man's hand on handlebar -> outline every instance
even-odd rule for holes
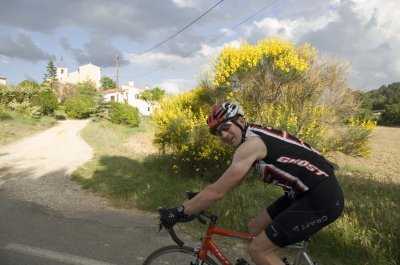
[[[163,208],[159,209],[160,213],[160,221],[161,225],[168,229],[172,227],[178,222],[187,222],[192,220],[196,218],[196,216],[195,215],[189,216],[184,214],[184,207],[181,205],[176,207],[167,209]]]
[[[191,221],[197,217],[197,215],[193,215],[189,216],[184,214],[184,205],[180,205],[173,208],[165,209],[167,208],[159,208],[160,216],[160,224],[166,228],[168,229],[173,227],[177,222],[187,222]],[[188,191],[185,195],[185,198],[190,200],[191,199],[199,193],[195,192]]]

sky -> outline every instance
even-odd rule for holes
[[[56,66],[68,67],[69,72],[77,71],[78,67],[90,63],[101,67],[101,75],[117,80],[116,59],[118,55],[118,82],[120,86],[131,80],[138,86],[160,87],[171,94],[190,90],[195,87],[204,72],[211,69],[218,54],[224,47],[246,41],[254,46],[260,40],[278,37],[299,46],[307,42],[316,48],[320,56],[327,56],[346,62],[348,66],[348,86],[354,89],[366,91],[400,81],[400,0],[392,0],[222,0],[82,0],[2,0],[0,7],[0,76],[7,78],[7,84],[15,85],[24,80],[42,82],[48,61],[52,60]]]

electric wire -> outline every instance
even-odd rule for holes
[[[219,4],[223,2],[223,0],[221,0],[213,6],[200,16],[183,28],[168,38],[161,42],[141,52],[134,55],[134,56],[138,56],[146,53],[160,46],[173,38],[182,32],[195,23],[207,14],[212,10],[218,6]]]
[[[133,76],[134,77],[138,77],[147,75],[153,73],[170,66],[187,57],[199,51],[203,47],[198,47],[198,48],[169,63],[170,64],[163,65],[150,71],[138,74]],[[234,31],[233,30],[239,27],[245,23],[265,10],[280,0],[274,0],[268,4],[257,11],[242,21],[231,28],[230,31]],[[227,31],[223,33],[205,43],[205,44],[209,44],[216,41],[226,35],[229,31]]]

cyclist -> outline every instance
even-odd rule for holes
[[[207,122],[210,133],[217,136],[220,140],[236,149],[231,164],[218,180],[206,187],[192,199],[184,201],[182,205],[170,209],[160,217],[163,224],[170,227],[186,217],[205,209],[220,199],[227,193],[240,185],[251,168],[255,168],[263,181],[281,186],[284,190],[284,194],[248,223],[249,232],[256,235],[255,239],[251,242],[248,249],[251,259],[257,264],[284,264],[280,258],[276,255],[276,251],[286,246],[306,239],[337,219],[342,213],[344,205],[344,199],[343,194],[334,174],[334,164],[327,160],[307,144],[286,132],[258,125],[250,124],[245,120],[243,111],[236,104],[229,102],[225,102],[214,107],[210,113]]]

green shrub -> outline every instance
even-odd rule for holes
[[[36,106],[32,106],[32,105],[29,101],[25,100],[26,101],[18,102],[17,100],[13,100],[8,104],[8,108],[26,117],[36,119],[40,119],[41,114],[40,109],[40,107]]]
[[[163,100],[151,116],[155,127],[155,142],[161,150],[175,159],[174,168],[176,172],[187,169],[204,176],[217,176],[229,165],[232,149],[223,145],[216,137],[210,136],[205,125],[206,117],[213,105],[227,101],[237,102],[245,112],[247,121],[253,123],[262,124],[287,131],[305,141],[324,154],[337,151],[356,156],[368,155],[369,151],[368,140],[376,122],[364,118],[358,110],[359,105],[356,98],[345,83],[346,65],[335,61],[319,61],[315,56],[315,50],[307,45],[295,49],[291,44],[277,40],[270,41],[265,41],[254,47],[244,43],[241,48],[229,47],[224,49],[219,56],[213,70],[194,91]]]
[[[140,122],[140,117],[138,111],[138,109],[130,105],[116,102],[111,102],[109,112],[109,117],[111,122],[118,124],[126,125],[130,127],[135,127],[139,126]]]
[[[4,115],[5,117],[6,111],[6,107],[4,105],[0,104],[0,117],[1,119]]]
[[[386,104],[385,108],[380,117],[379,123],[383,125],[394,126],[399,126],[400,124],[400,103],[395,104],[387,105]]]
[[[25,115],[30,116],[29,112],[29,108],[35,109],[35,114],[32,116],[43,115],[48,115],[53,114],[58,105],[57,97],[51,88],[44,86],[39,85],[34,82],[25,80],[16,86],[3,86],[0,90],[0,103],[13,110],[15,110]]]
[[[68,117],[81,119],[89,117],[95,107],[95,103],[93,99],[89,96],[85,95],[80,95],[74,98],[67,99],[64,104],[66,115],[67,113]]]
[[[48,88],[44,88],[46,89],[41,89],[41,90],[38,94],[33,95],[31,101],[32,105],[40,107],[40,110],[42,114],[46,115],[50,115],[54,113],[58,106],[58,102],[56,94],[50,89]]]

